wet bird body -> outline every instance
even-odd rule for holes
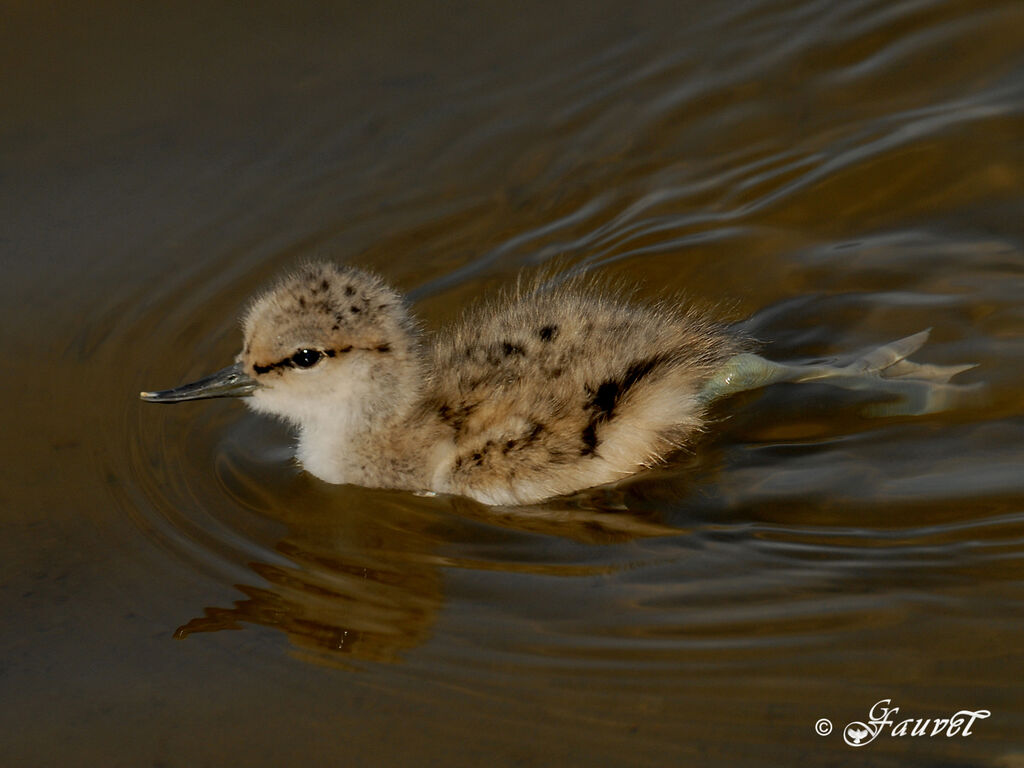
[[[718,397],[778,380],[808,380],[810,370],[827,377],[849,369],[781,366],[750,354],[742,337],[696,313],[669,303],[638,304],[577,278],[551,289],[534,282],[469,311],[455,327],[431,337],[420,332],[401,296],[375,276],[353,268],[315,262],[286,277],[252,302],[243,320],[244,346],[234,366],[199,382],[162,393],[142,393],[143,399],[161,402],[240,394],[254,410],[283,418],[298,430],[297,457],[306,470],[327,482],[459,494],[492,504],[524,504],[616,480],[659,462],[688,442],[704,428],[707,404]],[[924,341],[922,334],[892,345],[868,373],[883,381],[886,368],[910,376],[920,367],[904,359]],[[930,367],[932,381],[943,381],[959,370]]]

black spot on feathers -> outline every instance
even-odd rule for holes
[[[588,423],[581,432],[581,440],[583,444],[580,455],[595,455],[599,440],[597,433],[598,426],[611,420],[614,416],[616,407],[633,387],[670,359],[665,355],[655,355],[648,359],[631,364],[620,377],[605,380],[595,388],[587,386],[586,391],[589,398],[584,404],[583,408],[592,412]]]
[[[558,325],[546,325],[538,330],[538,335],[541,341],[548,342],[554,341],[558,334],[559,330]]]
[[[509,341],[504,341],[502,344],[502,352],[505,357],[520,356],[524,356],[525,353],[522,347]]]

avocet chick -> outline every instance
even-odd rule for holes
[[[927,339],[927,331],[878,349],[846,366],[777,364],[751,353],[743,337],[699,314],[669,304],[632,304],[576,278],[549,290],[536,283],[469,312],[456,326],[431,338],[421,334],[402,297],[377,277],[357,269],[315,262],[284,278],[252,302],[243,318],[244,344],[235,364],[205,379],[166,391],[140,393],[143,400],[161,403],[225,396],[244,396],[251,409],[283,418],[298,431],[297,458],[307,471],[327,482],[465,495],[489,504],[525,504],[617,480],[660,462],[691,441],[705,427],[708,404],[722,396],[780,381],[822,381],[848,387],[909,385],[919,395],[916,412],[944,407],[955,387],[944,382],[968,367],[923,366],[905,359]]]

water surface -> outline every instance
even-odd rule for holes
[[[0,26],[0,240],[7,278],[0,283],[4,349],[0,572],[0,734],[11,765],[752,765],[824,764],[1017,766],[1024,764],[1024,310],[1024,10],[1018,2],[761,2],[740,3],[432,4],[163,5],[104,2],[71,8],[15,3]],[[439,328],[475,297],[510,283],[522,269],[590,270],[650,297],[679,292],[760,338],[770,358],[799,361],[846,354],[933,327],[921,361],[978,364],[962,380],[985,385],[984,401],[928,417],[865,418],[866,395],[814,386],[779,386],[722,403],[714,429],[689,454],[619,485],[524,509],[491,509],[466,500],[324,485],[293,466],[288,433],[228,400],[158,409],[135,400],[139,389],[169,386],[226,365],[241,342],[235,317],[248,296],[279,270],[311,255],[376,269],[411,296],[427,329]],[[967,738],[882,738],[854,751],[839,732],[886,697],[908,717],[941,718],[961,710],[991,710]],[[820,717],[836,725],[828,737],[814,733]]]

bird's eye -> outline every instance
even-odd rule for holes
[[[307,349],[303,349],[296,352],[291,358],[291,360],[297,368],[309,368],[317,364],[322,357],[322,353],[318,350]]]

